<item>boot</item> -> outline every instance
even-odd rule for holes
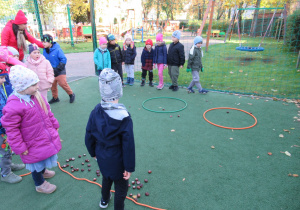
[[[22,177],[21,177],[17,175],[12,172],[10,172],[10,173],[5,176],[6,177],[1,176],[1,181],[9,183],[17,183],[21,181],[22,181]]]
[[[149,83],[150,88],[151,87],[155,87],[154,86],[152,82],[151,80]]]
[[[11,165],[11,169],[12,171],[16,171],[21,170],[25,168],[25,164],[16,164],[12,163]]]
[[[128,77],[127,78],[127,83],[126,81],[125,85],[129,85],[130,83],[130,79],[132,78]]]
[[[60,102],[59,98],[57,98],[55,99],[54,97],[47,103],[52,104],[58,102]]]
[[[55,171],[53,171],[46,169],[43,175],[44,178],[46,179],[51,178],[55,175]]]
[[[56,186],[52,184],[48,183],[50,182],[44,181],[44,183],[42,185],[38,186],[36,186],[36,191],[42,193],[49,194],[55,191],[56,190]]]
[[[141,86],[144,86],[145,84],[145,79],[142,79]]]
[[[130,78],[130,84],[128,85],[133,86],[134,82],[134,78]]]
[[[172,90],[173,90],[174,86],[172,85],[168,88]]]
[[[70,99],[70,103],[73,103],[75,99],[75,94],[74,93],[69,95]]]
[[[173,91],[178,91],[179,87],[178,89],[178,86],[174,86],[173,89]]]

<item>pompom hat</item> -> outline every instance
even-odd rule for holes
[[[156,35],[156,41],[161,41],[162,43],[163,39],[163,34],[159,33]]]
[[[103,101],[107,102],[114,101],[122,97],[123,93],[122,85],[122,81],[118,73],[116,73],[113,69],[107,68],[106,68],[102,70],[99,76],[99,81],[100,93]]]
[[[101,45],[107,43],[107,39],[105,37],[101,37],[99,40],[99,45]]]
[[[148,39],[145,43],[145,45],[151,45],[152,48],[153,44],[153,43],[151,39]]]
[[[29,44],[28,49],[29,47],[29,53],[30,55],[33,51],[38,50],[39,50],[39,47],[35,44]]]

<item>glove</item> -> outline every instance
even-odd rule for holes
[[[56,67],[59,71],[63,71],[65,69],[65,65],[67,64],[65,64],[61,62],[60,62],[58,66]]]
[[[204,72],[204,69],[202,65],[201,66],[201,72]]]
[[[191,72],[191,70],[192,69],[188,68],[187,67],[186,72]]]

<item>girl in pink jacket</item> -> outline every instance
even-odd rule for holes
[[[40,94],[47,100],[47,94],[48,90],[52,87],[52,84],[54,80],[54,72],[52,67],[50,63],[44,56],[40,54],[40,51],[37,45],[33,44],[29,44],[29,53],[30,55],[27,59],[26,64],[27,68],[31,69],[32,70],[37,74],[40,81],[38,82],[39,90]]]
[[[38,91],[38,84],[39,80],[37,74],[31,70],[19,65],[17,65],[12,67],[9,77],[13,87],[14,91],[8,99],[6,105],[3,109],[3,116],[1,120],[2,125],[6,130],[9,145],[14,152],[19,155],[21,159],[26,165],[26,169],[30,170],[36,187],[37,192],[50,194],[56,190],[56,186],[44,180],[46,178],[50,178],[54,176],[56,172],[45,169],[57,166],[57,154],[61,149],[61,144],[58,132],[59,124],[50,109],[50,107],[46,100],[42,97]]]

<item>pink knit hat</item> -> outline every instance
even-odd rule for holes
[[[156,37],[156,41],[163,41],[163,34],[159,33],[158,33]]]
[[[101,37],[99,40],[99,45],[101,45],[107,43],[107,39],[105,37]]]

